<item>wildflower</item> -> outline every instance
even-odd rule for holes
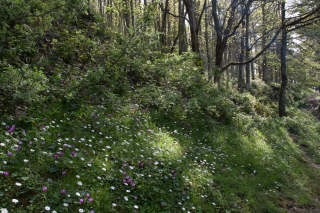
[[[10,129],[8,131],[10,134],[14,131],[15,127],[15,125],[12,125]]]
[[[14,203],[18,203],[18,200],[16,199],[12,199],[13,204]]]
[[[50,207],[49,206],[45,206],[45,210],[50,211]]]
[[[82,197],[79,201],[81,205],[84,201],[84,200]]]
[[[117,206],[117,204],[113,203],[112,204],[113,207]]]
[[[116,188],[113,186],[109,187],[113,190]]]
[[[134,208],[138,209],[138,206],[136,205],[134,205]]]
[[[87,198],[90,198],[90,194],[88,192],[86,195]]]
[[[17,187],[18,186],[21,186],[23,184],[16,182]]]
[[[2,213],[8,213],[8,210],[5,208],[1,208],[0,211]]]
[[[64,171],[63,170],[62,175],[66,175],[66,171]]]
[[[125,201],[128,201],[128,197],[126,196],[124,196]]]
[[[80,186],[82,186],[84,184],[80,181],[79,181],[76,183]]]
[[[82,213],[85,211],[83,209],[79,209],[79,212]]]
[[[25,159],[24,158],[24,162],[27,163],[28,163],[29,160]]]
[[[5,177],[9,176],[9,171],[8,173],[7,171],[3,173]]]
[[[47,191],[47,187],[45,186],[42,187],[43,192],[46,192]],[[50,210],[50,209],[49,208],[49,210]]]
[[[92,210],[88,213],[94,213],[94,210]]]
[[[89,201],[90,203],[93,202],[93,198],[89,198]]]
[[[63,206],[68,207],[68,203],[64,203]]]
[[[61,194],[65,194],[66,192],[65,188],[64,190],[63,188],[61,191]]]

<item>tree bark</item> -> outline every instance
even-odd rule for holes
[[[282,117],[286,116],[286,90],[288,82],[288,80],[286,70],[286,53],[287,37],[287,33],[286,29],[284,25],[285,19],[285,2],[284,0],[281,4],[282,27],[282,31],[281,46],[281,86],[280,90],[279,107],[279,116]]]

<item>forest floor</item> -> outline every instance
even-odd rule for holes
[[[319,105],[320,99],[319,94],[319,90],[316,90],[309,98],[306,102],[306,110],[317,118],[317,119],[320,123],[320,112]],[[314,196],[314,200],[317,205],[312,207],[308,206],[304,207],[293,206],[293,207],[289,209],[289,212],[300,213],[319,213],[320,211],[320,188],[319,188]],[[306,154],[306,161],[310,166],[316,170],[320,171],[320,165],[314,163],[310,157]]]

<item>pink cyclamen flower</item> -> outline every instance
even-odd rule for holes
[[[47,187],[45,186],[42,187],[43,192],[46,192],[47,191]]]
[[[5,172],[3,173],[5,177],[9,176],[9,172]]]
[[[12,133],[15,128],[15,125],[12,125],[10,129],[7,131],[10,133]]]

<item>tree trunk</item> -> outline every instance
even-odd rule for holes
[[[185,52],[187,52],[187,43],[186,34],[185,19],[183,18],[179,18],[179,33],[178,31],[179,37],[179,55],[180,55]],[[179,16],[181,17],[185,17],[184,9],[184,5],[183,0],[180,0],[179,3]]]
[[[249,37],[249,23],[250,9],[248,9],[248,11],[246,15],[245,28],[245,43],[246,57],[246,61],[250,59],[250,54]],[[250,90],[250,63],[247,63],[246,66],[246,90]]]
[[[266,5],[266,0],[263,0],[262,11],[262,19],[263,31],[262,44],[262,48],[264,48],[266,44],[266,27],[265,27],[267,23],[266,22],[266,13],[265,9]],[[262,77],[263,81],[267,82],[268,81],[267,70],[267,62],[266,51],[263,55],[262,70]]]
[[[280,90],[279,107],[279,116],[281,117],[286,116],[286,89],[288,82],[288,80],[286,70],[286,54],[287,36],[287,32],[285,26],[284,28],[285,16],[285,2],[284,0],[281,4],[282,25],[283,25],[282,31],[281,46],[281,86]]]
[[[208,32],[209,28],[208,27],[209,17],[208,10],[206,10],[205,17],[205,39],[206,47],[207,63],[207,67],[208,79],[211,80],[213,76],[212,74],[211,65],[211,60],[209,48],[209,37]]]
[[[167,18],[167,14],[169,3],[169,1],[167,0],[165,0],[165,5],[164,10],[162,16],[162,22],[160,32],[161,33],[160,36],[160,42],[163,46],[164,48],[166,45],[166,30]]]
[[[198,33],[198,25],[196,17],[196,10],[194,0],[183,0],[184,3],[186,8],[187,13],[189,18],[190,34],[191,38],[191,42],[192,52],[194,52],[200,54],[199,44]]]

